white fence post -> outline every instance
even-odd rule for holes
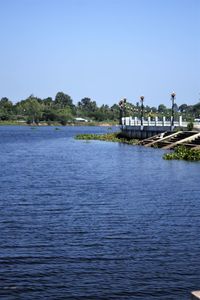
[[[182,126],[182,116],[179,116],[179,126]]]
[[[167,117],[163,116],[163,126],[165,126],[166,118]]]
[[[171,126],[172,122],[172,116],[170,121],[166,120],[166,116],[162,116],[162,120],[158,120],[158,116],[156,116],[153,122],[151,119],[151,117],[148,117],[145,121],[143,117],[143,125],[148,126],[163,126],[163,127],[167,126]],[[137,117],[133,117],[129,116],[130,117],[122,117],[121,120],[121,124],[127,126],[141,126],[141,119]],[[187,126],[187,122],[183,122],[182,116],[179,116],[179,120],[173,123],[177,126],[183,127],[182,126],[186,127]]]
[[[137,117],[134,117],[134,125],[137,126]]]

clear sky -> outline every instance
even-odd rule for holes
[[[145,105],[156,106],[161,103],[170,106],[170,93],[174,90],[177,94],[177,104],[187,103],[192,105],[200,100],[200,0],[0,0],[0,98],[6,96],[14,102],[21,100],[32,94],[42,98],[50,96],[54,98],[57,91],[62,91],[70,95],[75,103],[85,97],[89,97],[96,101],[98,105],[117,103],[121,97],[126,97],[131,103],[136,103],[141,95],[145,95]]]

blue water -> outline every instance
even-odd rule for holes
[[[189,300],[191,290],[200,289],[200,186],[199,182],[200,164],[181,161],[166,161],[162,159],[163,150],[96,141],[78,141],[73,138],[75,134],[84,132],[101,133],[108,132],[108,128],[88,127],[61,127],[57,130],[53,127],[41,127],[37,128],[4,126],[0,128],[0,300],[66,299],[103,300],[113,299],[146,300],[160,299],[167,300]]]

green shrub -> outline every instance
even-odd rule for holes
[[[188,131],[192,131],[194,126],[193,122],[189,122],[187,125],[187,127]]]

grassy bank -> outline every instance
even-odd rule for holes
[[[186,147],[181,145],[176,148],[175,148],[174,152],[170,153],[168,153],[164,154],[163,158],[166,160],[174,160],[172,159],[179,160],[196,161],[200,161],[200,150],[191,149],[187,148]]]
[[[44,122],[45,121],[40,122],[37,124],[31,123],[33,124],[27,124],[27,122],[25,121],[10,120],[8,121],[0,121],[0,126],[9,125],[15,125],[20,126],[18,125],[29,126],[116,126],[119,124],[115,122],[67,122],[69,123],[61,124],[61,123],[56,121],[52,121]]]
[[[138,142],[138,140],[134,139],[124,138],[126,137],[122,136],[120,132],[115,132],[117,133],[111,133],[103,134],[97,135],[99,134],[80,134],[75,137],[75,139],[80,140],[98,140],[103,141],[114,142],[125,143],[131,145],[136,145]]]
[[[28,125],[24,122],[21,122],[13,120],[14,121],[8,120],[10,121],[0,121],[0,126],[15,125]]]

